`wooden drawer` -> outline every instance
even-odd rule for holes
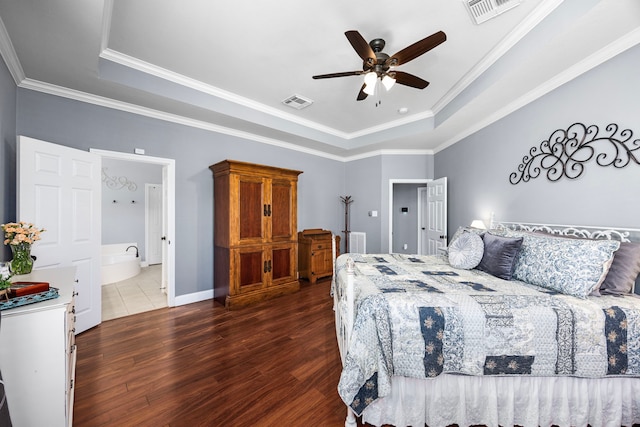
[[[321,250],[325,249],[326,250],[330,250],[332,246],[331,240],[328,240],[324,241],[315,242],[311,245],[311,249],[314,250]]]

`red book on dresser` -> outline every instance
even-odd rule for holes
[[[13,298],[43,292],[49,291],[49,282],[30,282],[22,281],[20,282],[14,282],[9,289],[9,297]]]

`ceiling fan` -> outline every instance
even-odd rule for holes
[[[395,70],[394,67],[404,64],[418,57],[446,41],[446,34],[441,30],[409,46],[390,56],[382,51],[385,46],[385,40],[378,38],[368,43],[358,31],[351,30],[344,33],[356,52],[363,61],[362,71],[355,71],[316,75],[312,79],[321,79],[361,75],[365,75],[365,81],[360,90],[357,97],[358,101],[363,100],[369,95],[373,94],[378,81],[381,81],[388,91],[395,83],[420,89],[427,87],[430,83],[418,77],[402,71]]]

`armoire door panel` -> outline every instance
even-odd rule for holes
[[[241,178],[239,182],[239,232],[240,240],[255,239],[262,239],[264,236],[263,224],[264,220],[264,206],[266,202],[263,196],[263,184],[262,180],[256,181],[248,180]]]
[[[251,248],[252,249],[244,248],[236,251],[236,260],[237,264],[236,273],[238,276],[237,282],[238,287],[238,291],[243,292],[248,290],[248,287],[262,287],[264,279],[265,269],[265,259],[263,256],[263,251],[261,247]]]
[[[278,241],[291,240],[295,237],[296,229],[293,225],[292,218],[296,218],[297,214],[295,200],[297,196],[295,189],[289,181],[280,181],[274,180],[272,187],[272,199],[271,203],[272,207],[271,220],[272,227],[271,232],[272,241]]]
[[[271,251],[270,259],[271,259],[270,269],[271,277],[271,281],[270,285],[276,285],[284,281],[290,281],[296,279],[295,275],[297,270],[296,266],[297,258],[296,244],[290,244],[286,245],[274,245]]]

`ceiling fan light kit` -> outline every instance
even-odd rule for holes
[[[371,72],[366,73],[364,79],[364,83],[368,86],[375,86],[378,76],[376,72],[371,71]]]
[[[364,83],[361,88],[356,99],[360,101],[366,99],[368,95],[373,95],[380,81],[387,91],[391,89],[395,83],[419,89],[423,89],[430,84],[419,77],[402,71],[396,71],[395,67],[402,65],[422,55],[446,41],[446,34],[441,30],[405,48],[391,56],[383,52],[385,40],[378,38],[367,43],[358,31],[351,30],[344,33],[346,37],[363,62],[362,71],[355,71],[326,74],[313,76],[313,79],[320,79],[351,76],[364,75]]]
[[[382,83],[385,87],[387,91],[391,89],[394,85],[396,81],[394,77],[392,77],[388,74],[382,78]]]
[[[367,95],[374,95],[375,93],[375,88],[377,84],[377,78],[373,83],[369,84],[365,83],[362,92]],[[358,98],[358,100],[362,100],[360,99]]]

